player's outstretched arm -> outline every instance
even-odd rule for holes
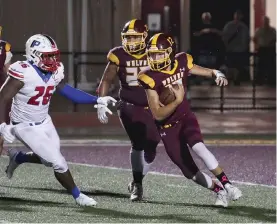
[[[102,97],[98,97],[90,94],[78,89],[71,86],[62,81],[57,87],[58,92],[63,96],[77,104],[100,104],[106,106],[110,103],[115,103],[116,101],[115,99],[109,96]]]
[[[146,92],[149,106],[153,115],[156,120],[161,121],[165,119],[169,116],[175,111],[179,104],[181,104],[183,100],[184,96],[184,90],[182,85],[179,85],[179,89],[178,90],[172,89],[172,90],[177,98],[172,102],[165,106],[161,106],[159,99],[159,97],[156,91],[151,89],[146,89]]]
[[[207,68],[199,66],[195,64],[194,64],[192,68],[190,69],[189,73],[196,75],[203,76],[211,78],[215,78],[215,80],[216,84],[220,86],[224,86],[228,85],[228,81],[224,74],[221,71]]]
[[[101,97],[105,97],[108,93],[110,86],[117,74],[117,72],[118,66],[114,63],[109,61],[102,76],[101,81],[97,90],[99,96]],[[108,111],[106,107],[101,106],[97,105],[97,112],[98,118],[101,123],[106,124],[108,123],[108,116],[105,114],[107,113],[111,114],[111,111]]]
[[[105,69],[100,82],[99,86],[97,90],[99,96],[102,97],[106,96],[107,95],[111,84],[115,78],[117,74],[117,71],[118,67],[115,63],[109,62],[108,63]]]

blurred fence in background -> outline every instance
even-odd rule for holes
[[[250,66],[246,71],[248,77],[239,86],[235,86],[232,82],[226,88],[220,88],[216,86],[209,80],[202,79],[197,84],[193,82],[193,77],[188,78],[191,79],[188,86],[188,99],[190,100],[193,110],[217,110],[222,112],[226,110],[276,110],[276,94],[275,96],[276,86],[272,87],[265,85],[257,85],[256,81],[257,69],[257,54],[249,54],[249,56],[254,57],[253,63]],[[70,84],[84,90],[96,95],[96,90],[106,65],[106,56],[107,52],[89,52],[85,53],[77,52],[72,53],[68,52],[62,52],[62,58],[67,58],[70,53],[74,59],[74,78]],[[75,105],[56,94],[53,98],[51,109],[52,112],[88,112],[96,110],[90,105]],[[110,91],[110,95],[117,98],[118,88],[119,88],[118,81],[116,79]],[[25,52],[14,52],[15,58],[19,59]],[[250,77],[249,71],[252,67],[254,77]],[[86,61],[81,60],[83,55],[86,55]],[[195,54],[193,58],[198,58]],[[85,75],[81,73],[85,71]]]

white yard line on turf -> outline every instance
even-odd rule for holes
[[[113,170],[122,171],[126,171],[131,172],[131,169],[120,168],[107,166],[102,166],[89,164],[77,163],[72,162],[68,162],[68,164],[76,165],[81,166],[96,168],[103,168]],[[276,188],[276,186],[272,185],[260,184],[256,183],[246,182],[241,181],[231,180],[231,182],[241,185],[253,186],[257,186],[271,188]],[[181,175],[171,174],[164,173],[158,172],[149,172],[149,174],[155,175],[166,176],[175,177],[179,177],[183,178],[185,177]],[[177,186],[176,184],[175,186]]]
[[[80,163],[68,162],[68,164],[80,166],[95,168],[101,168],[113,170],[120,171],[124,171],[131,172],[131,169],[122,168],[106,166],[101,166],[97,165]],[[275,188],[276,190],[276,186],[272,185],[260,184],[256,183],[246,182],[241,181],[231,180],[231,182],[241,185],[252,186],[257,186],[269,188]],[[163,173],[161,172],[157,172],[151,171],[153,172],[149,172],[149,174],[156,175],[173,177],[184,178],[184,176],[180,175]],[[171,187],[175,186],[176,187],[182,187],[182,185],[174,185],[170,184]],[[3,154],[2,158],[8,159],[8,156],[4,155]]]
[[[61,146],[68,147],[89,146],[93,147],[94,146],[104,146],[108,147],[113,146],[117,146],[121,147],[130,146],[130,141],[126,140],[102,139],[98,140],[92,139],[61,139]],[[245,140],[241,141],[233,140],[224,140],[220,141],[218,140],[214,141],[208,140],[206,141],[207,145],[226,146],[271,146],[275,145],[273,141],[265,141]],[[23,145],[21,142],[17,141],[13,142],[15,143],[9,144],[5,144],[6,147],[22,147]],[[161,144],[160,142],[159,146],[163,146],[162,142]]]

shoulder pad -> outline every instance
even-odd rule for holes
[[[193,59],[191,55],[184,52],[179,52],[181,53],[176,54],[175,58],[178,60],[185,60],[187,65],[187,68],[190,69],[193,67]]]
[[[155,85],[155,82],[153,78],[151,78],[147,73],[146,75],[147,70],[142,71],[144,72],[139,73],[138,78],[138,80],[142,87],[146,89],[154,89]]]
[[[23,80],[24,79],[24,75],[26,71],[30,66],[30,65],[23,61],[18,61],[14,63],[9,66],[8,75],[14,78],[19,80]]]
[[[188,69],[191,69],[193,66],[193,58],[190,54],[186,54],[187,64]]]
[[[119,65],[119,56],[120,52],[122,49],[122,47],[116,47],[112,49],[111,49],[108,54],[107,57],[108,60],[116,64],[117,65]]]

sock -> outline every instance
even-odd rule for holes
[[[142,184],[142,180],[144,176],[142,172],[133,171],[133,179],[134,183],[137,183]]]
[[[219,181],[220,181],[223,186],[224,186],[228,183],[231,184],[231,183],[224,172],[222,172],[222,173],[216,176]]]
[[[143,177],[147,174],[152,164],[153,163],[147,163],[145,160],[143,168]]]
[[[210,189],[214,192],[217,193],[221,190],[225,190],[223,188],[215,183],[214,184],[213,188]]]
[[[15,160],[17,164],[20,164],[28,162],[28,155],[25,153],[21,151],[18,151],[20,152],[16,155]]]
[[[143,174],[144,162],[144,151],[142,150],[136,150],[132,148],[130,152],[130,159],[132,168],[133,178],[134,183],[138,183],[142,184],[142,180],[144,176]]]
[[[80,194],[80,191],[78,187],[76,185],[72,190],[72,192],[71,193],[74,199],[78,198]]]
[[[205,164],[208,169],[210,170],[214,170],[219,165],[217,159],[215,157],[207,148],[202,142],[200,142],[196,144],[192,147],[192,149],[202,160]]]

